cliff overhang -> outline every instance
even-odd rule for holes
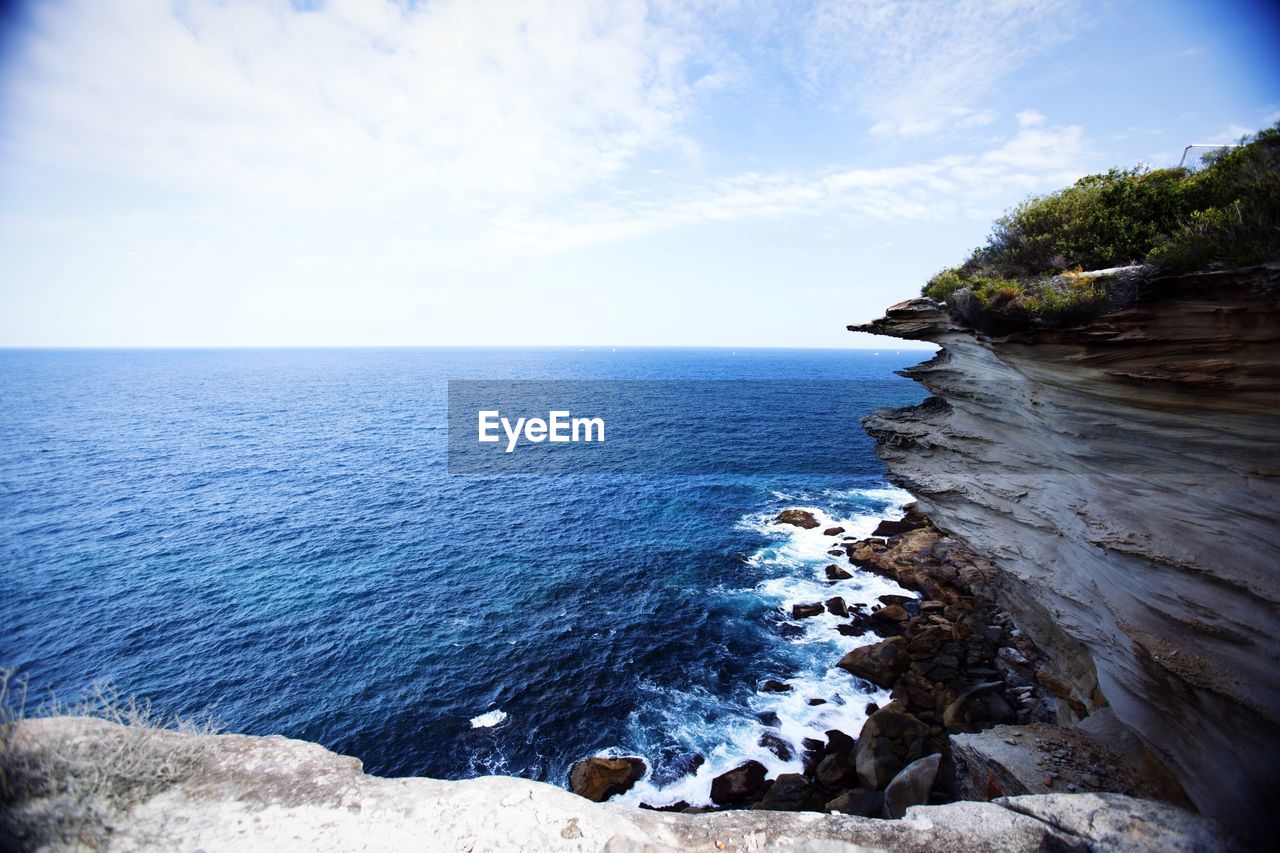
[[[933,395],[919,406],[877,412],[863,422],[895,482],[913,493],[934,523],[995,562],[999,599],[1055,660],[1044,674],[1061,700],[1061,721],[1072,722],[1108,705],[1174,773],[1202,812],[1257,834],[1275,826],[1270,803],[1280,778],[1280,584],[1275,569],[1280,479],[1275,447],[1280,434],[1280,264],[1145,279],[1133,301],[1079,323],[1052,328],[1028,327],[994,334],[960,318],[947,304],[924,298],[898,303],[878,319],[849,329],[940,345],[933,359],[904,371]]]

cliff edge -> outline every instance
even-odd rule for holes
[[[7,733],[9,768],[36,770],[45,786],[13,798],[15,775],[6,776],[8,791],[0,813],[0,849],[88,849],[192,851],[379,850],[605,850],[614,853],[782,849],[832,853],[863,850],[1036,851],[1050,850],[1207,851],[1224,849],[1217,829],[1204,819],[1169,805],[1112,794],[1050,794],[912,808],[902,820],[886,821],[813,812],[728,811],[712,814],[672,814],[592,802],[548,784],[506,777],[488,777],[452,782],[418,778],[387,779],[364,775],[360,762],[310,743],[278,737],[193,734],[126,726],[90,718],[54,717],[15,723]]]
[[[1275,828],[1274,799],[1280,780],[1280,598],[1276,559],[1280,533],[1280,263],[1238,270],[1158,277],[1144,283],[1141,300],[1077,325],[992,336],[958,322],[943,303],[920,298],[895,305],[881,318],[850,330],[937,343],[936,357],[905,372],[933,395],[913,408],[880,411],[863,422],[896,483],[914,494],[933,522],[991,559],[999,570],[993,584],[1001,602],[1052,658],[1041,680],[1059,699],[1060,722],[1074,722],[1108,705],[1174,773],[1201,812],[1253,836]]]

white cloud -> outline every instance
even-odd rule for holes
[[[1066,185],[1086,172],[1092,157],[1081,127],[1023,128],[1014,137],[987,151],[968,155],[952,155],[918,163],[874,169],[830,169],[805,175],[748,173],[684,191],[667,189],[642,197],[629,196],[606,203],[589,204],[554,216],[518,208],[509,209],[496,219],[489,239],[499,245],[522,245],[528,250],[555,251],[591,244],[620,241],[671,228],[708,223],[746,220],[818,217],[838,218],[848,228],[864,223],[891,224],[991,216],[1022,196]]]
[[[838,99],[849,100],[873,120],[876,134],[918,135],[937,131],[950,123],[973,123],[977,105],[1007,76],[1031,60],[1043,60],[1047,49],[1074,36],[1081,20],[1076,0],[958,0],[954,2],[911,2],[907,0],[825,0],[817,5],[806,23],[802,60],[809,82]]]
[[[1019,112],[1016,116],[1019,126],[1024,127],[1029,127],[1042,125],[1047,118],[1041,113],[1033,109],[1029,109]]]
[[[956,123],[958,127],[976,127],[985,126],[996,120],[998,114],[995,110],[989,109],[972,112],[962,118],[958,119]]]
[[[442,0],[409,6],[370,0],[332,0],[305,14],[272,0],[227,4],[213,0],[139,0],[117,3],[67,0],[35,7],[38,29],[1,83],[10,121],[1,148],[0,179],[37,181],[45,176],[106,181],[122,191],[119,207],[143,193],[165,196],[165,213],[181,212],[213,229],[248,214],[270,231],[271,215],[369,222],[413,236],[432,235],[445,241],[514,210],[545,211],[624,179],[640,158],[656,154],[684,163],[697,162],[698,144],[685,132],[686,120],[705,94],[742,67],[714,31],[735,16],[777,23],[788,16],[750,4],[693,8],[677,2]],[[1061,19],[1073,0],[965,0],[956,4],[828,0],[800,19],[799,43],[811,81],[832,89],[847,88],[876,121],[874,133],[925,133],[948,123],[971,128],[989,125],[997,114],[976,101],[1019,63],[1069,32]],[[704,192],[731,198],[740,179],[729,179]],[[1043,116],[1028,109],[1017,116],[1023,128],[1043,123]]]
[[[670,28],[644,2],[443,0],[412,6],[366,0],[331,0],[312,12],[298,13],[286,3],[146,0],[116,3],[69,0],[35,7],[37,31],[4,79],[5,97],[13,122],[3,151],[9,166],[106,176],[166,192],[203,193],[289,208],[331,210],[415,201],[437,210],[485,204],[491,197],[536,196],[566,192],[617,173],[645,150],[687,146],[679,127],[700,82],[687,67],[698,46],[694,34]]]
[[[1205,144],[1235,144],[1240,142],[1242,138],[1256,132],[1256,128],[1252,128],[1237,124],[1230,124],[1227,128],[1205,140]]]
[[[821,93],[856,81],[857,105],[890,136],[943,123],[972,128],[991,126],[998,114],[981,97],[1012,65],[995,62],[973,26],[954,37],[987,59],[948,83],[947,50],[931,45],[945,33],[893,4],[861,4],[885,15],[852,42],[869,48],[855,69],[832,43],[797,35],[796,16],[741,0],[707,8],[678,1],[435,0],[425,3],[332,0],[301,14],[281,0],[57,0],[32,7],[37,28],[17,45],[0,80],[0,251],[8,264],[0,293],[0,339],[12,342],[352,342],[505,339],[490,326],[494,306],[510,306],[510,328],[571,322],[546,294],[556,292],[596,329],[590,306],[622,304],[591,263],[639,269],[664,257],[643,244],[601,257],[569,251],[719,223],[794,222],[833,233],[865,224],[934,223],[992,215],[1026,193],[1058,186],[1080,175],[1090,159],[1080,128],[1026,124],[1013,135],[942,159],[909,152],[899,139],[842,148],[760,144],[750,125],[771,121],[745,78],[774,73],[778,90],[793,94],[793,67],[761,59],[781,37],[802,53],[819,45],[810,76]],[[785,107],[812,118],[815,137],[831,132],[832,113],[810,101]],[[1020,35],[1009,12],[989,18],[1000,38]],[[969,3],[973,15],[1001,5]]]

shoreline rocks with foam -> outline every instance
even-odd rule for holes
[[[823,603],[793,605],[790,614],[795,621],[826,613],[844,620],[820,629],[846,635],[872,633],[881,639],[845,652],[837,666],[871,687],[888,690],[892,701],[883,707],[872,704],[859,732],[827,731],[824,739],[806,738],[803,746],[803,770],[768,778],[762,764],[751,759],[712,778],[712,807],[678,804],[649,808],[700,813],[715,809],[833,812],[883,819],[901,818],[911,807],[1030,793],[1110,792],[1159,799],[1184,808],[1189,803],[1175,781],[1148,753],[1112,749],[1103,733],[1055,725],[1060,707],[1070,710],[1070,695],[1057,695],[1058,684],[1052,677],[1040,678],[1048,659],[986,592],[994,567],[908,504],[901,519],[883,519],[874,529],[881,535],[844,540],[842,550],[852,571],[833,564],[824,571],[830,583],[862,571],[879,575],[920,596],[881,594],[872,605],[834,597]],[[790,693],[791,684],[767,678],[758,689],[765,693]],[[810,512],[804,519],[785,511],[777,517],[805,520],[804,530],[819,526]],[[774,734],[768,748],[791,755],[785,741]],[[808,704],[822,705],[827,699],[815,697]]]

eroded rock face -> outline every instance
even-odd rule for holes
[[[1265,833],[1277,820],[1267,800],[1280,783],[1280,582],[1275,561],[1280,535],[1280,467],[1275,450],[1280,422],[1280,266],[1193,275],[1150,281],[1146,300],[1073,328],[1024,332],[994,340],[953,325],[944,308],[926,299],[895,305],[884,318],[854,330],[932,341],[944,347],[936,357],[908,372],[935,396],[910,409],[879,412],[864,422],[896,482],[916,495],[923,513],[999,567],[990,584],[1000,600],[1051,659],[1039,680],[1061,697],[1060,719],[1067,723],[1108,705],[1177,776],[1199,809],[1226,822]],[[850,555],[857,561],[875,558],[875,546],[867,543]]]
[[[784,850],[845,850],[850,845],[899,851],[1028,851],[1092,849],[1215,851],[1230,848],[1220,830],[1204,819],[1170,806],[1116,795],[1034,796],[910,808],[903,820],[885,821],[853,816],[758,810],[696,815],[664,813],[589,801],[551,785],[503,776],[449,782],[418,778],[389,779],[364,775],[359,760],[332,753],[317,745],[278,737],[212,736],[145,730],[137,734],[158,762],[177,754],[192,756],[199,765],[118,811],[105,807],[110,824],[95,846],[147,851],[430,850],[436,849],[585,851]],[[124,727],[95,720],[55,718],[24,722],[12,741],[19,750],[83,748],[88,743],[114,755],[131,735]],[[10,802],[0,812],[0,849],[35,849],[43,843],[66,849],[74,844],[51,833],[50,820],[73,815],[58,811],[59,801],[42,798]],[[874,806],[877,794],[848,796],[839,804],[854,810]],[[76,833],[82,827],[62,822],[58,830]]]

